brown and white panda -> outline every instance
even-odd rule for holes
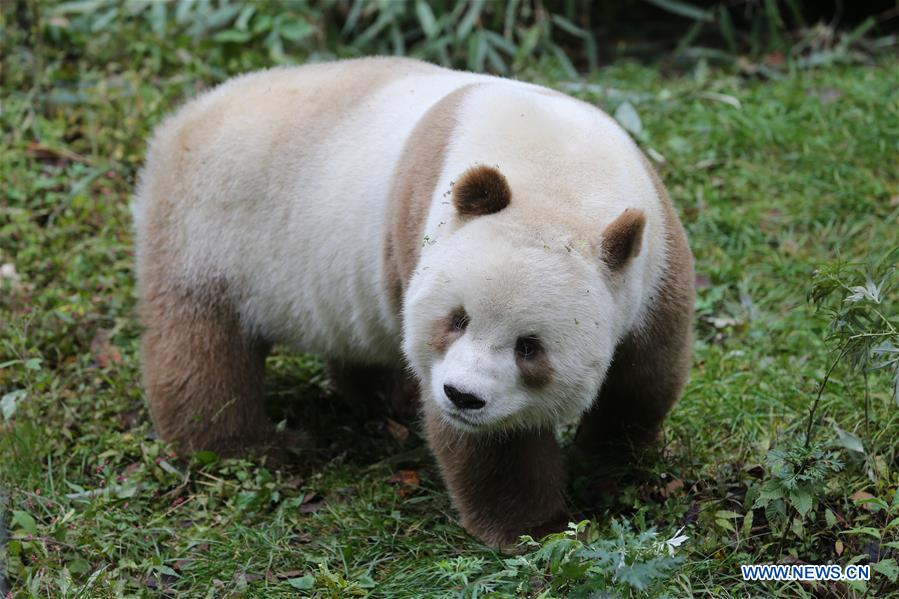
[[[151,141],[134,206],[145,387],[158,434],[188,450],[208,448],[231,453],[266,438],[272,431],[261,406],[265,354],[272,343],[284,343],[343,364],[415,373],[426,433],[464,527],[487,543],[504,546],[526,533],[539,535],[565,526],[564,476],[555,430],[559,423],[582,416],[576,443],[587,453],[617,439],[651,440],[682,390],[690,365],[694,270],[684,231],[663,187],[636,145],[612,118],[590,105],[544,87],[490,76],[452,71],[409,59],[369,58],[272,70],[237,77],[190,102],[160,126]]]

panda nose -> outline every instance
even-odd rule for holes
[[[448,399],[457,407],[464,410],[479,409],[485,406],[487,402],[473,394],[463,392],[450,385],[444,385],[444,391]]]

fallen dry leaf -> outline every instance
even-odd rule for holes
[[[764,468],[759,464],[754,464],[743,469],[747,472],[746,473],[755,478],[760,478],[764,476]]]
[[[663,487],[661,493],[664,498],[667,498],[671,496],[677,491],[684,487],[684,483],[682,479],[677,478],[670,481]]]
[[[298,477],[292,477],[284,482],[284,485],[289,488],[295,490],[299,489],[304,482],[302,478]]]
[[[783,53],[779,51],[775,51],[765,55],[763,58],[763,63],[768,66],[776,68],[784,65],[785,61],[785,57]]]
[[[390,477],[386,482],[393,484],[403,484],[401,485],[416,487],[420,485],[420,478],[415,470],[405,469],[397,472]]]
[[[409,429],[405,426],[387,417],[386,422],[386,427],[391,436],[398,442],[402,443],[406,441],[409,435]]]
[[[60,148],[53,148],[43,145],[35,139],[26,147],[26,155],[42,161],[54,163],[58,165],[65,162],[85,162],[87,161],[83,156],[68,150]]]
[[[319,510],[325,503],[324,497],[317,493],[311,494],[304,497],[303,501],[299,508],[299,512],[302,514],[310,514]]]
[[[683,517],[681,523],[684,526],[695,523],[698,519],[698,516],[700,511],[699,506],[697,502],[693,501],[689,506],[687,511]]]
[[[106,369],[112,364],[122,364],[123,360],[119,351],[111,342],[109,338],[109,331],[98,329],[90,345],[91,353],[98,366],[102,369]]]
[[[172,566],[175,571],[180,572],[189,567],[195,560],[191,559],[179,559],[174,562]]]
[[[869,499],[873,499],[876,497],[869,492],[863,491],[858,491],[850,496],[850,499],[855,502],[857,502]],[[865,503],[860,506],[864,509],[871,511],[875,510],[876,508],[873,504],[869,503]]]
[[[405,497],[420,485],[420,478],[416,471],[412,470],[400,470],[390,477],[386,482],[399,485],[397,492],[401,497]]]

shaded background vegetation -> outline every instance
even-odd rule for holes
[[[569,75],[625,56],[675,63],[702,57],[723,63],[779,52],[778,62],[788,57],[817,64],[861,58],[863,52],[890,45],[888,34],[895,33],[898,15],[895,0],[874,0],[867,2],[780,0],[474,0],[458,2],[447,0],[264,0],[248,3],[232,0],[199,0],[167,3],[148,0],[78,0],[56,4],[17,0],[5,2],[6,42],[22,39],[10,28],[19,28],[40,62],[43,45],[64,49],[67,61],[82,58],[109,62],[110,68],[146,63],[157,72],[198,72],[217,77],[268,62],[279,63],[381,54],[403,54],[454,67],[505,74],[518,72],[535,61],[549,59],[558,62]]]

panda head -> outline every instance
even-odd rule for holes
[[[614,289],[634,256],[639,252],[645,219],[641,210],[626,210],[589,242],[561,241],[550,243],[513,219],[498,218],[514,198],[505,177],[495,168],[480,166],[463,173],[453,188],[453,205],[458,227],[424,252],[403,299],[404,354],[421,383],[425,409],[441,416],[448,424],[468,432],[549,426],[578,416],[590,407],[605,377],[622,330]]]

